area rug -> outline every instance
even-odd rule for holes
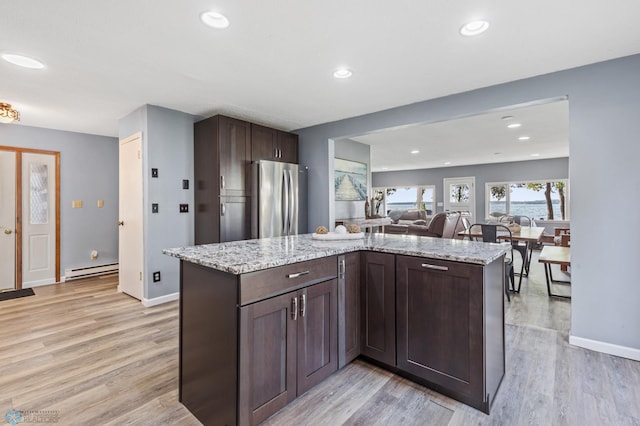
[[[0,301],[7,300],[35,295],[35,294],[32,288],[28,288],[26,289],[14,290],[3,292],[0,293]]]

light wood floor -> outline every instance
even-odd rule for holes
[[[36,296],[0,302],[0,419],[9,409],[55,411],[61,425],[196,425],[200,423],[177,401],[178,347],[178,303],[174,302],[146,309],[137,301],[116,291],[117,275],[35,288]],[[640,363],[573,347],[567,344],[570,321],[570,301],[547,298],[542,266],[534,259],[532,277],[524,280],[522,294],[513,296],[506,313],[507,373],[497,396],[490,416],[363,362],[354,362],[302,396],[265,423],[269,425],[455,425],[482,424],[509,425],[640,425]]]

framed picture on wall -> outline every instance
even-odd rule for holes
[[[335,158],[334,166],[335,174],[334,182],[335,190],[335,201],[363,201],[367,199],[367,164],[338,158]]]

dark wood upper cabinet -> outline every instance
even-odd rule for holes
[[[250,196],[251,128],[250,123],[228,117],[217,115],[194,124],[195,230],[195,243],[200,244],[232,241],[250,238]]]
[[[252,138],[252,152],[251,157],[252,161],[267,160],[279,161],[293,163],[298,163],[298,135],[278,130],[255,124],[251,124]]]
[[[362,269],[360,298],[361,296],[361,354],[391,366],[395,366],[396,360],[395,319],[396,315],[395,286],[395,255],[391,254],[372,252],[362,252],[361,257]]]

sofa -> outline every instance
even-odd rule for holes
[[[464,216],[468,216],[468,212],[443,212],[435,215],[432,219],[428,226],[418,225],[409,225],[407,232],[407,234],[411,235],[435,237],[440,238],[459,239],[463,238],[458,234],[466,228],[462,219]]]
[[[384,227],[384,232],[392,234],[406,234],[410,225],[427,226],[430,221],[429,215],[432,212],[428,210],[392,210],[388,215],[392,222],[391,224]]]

